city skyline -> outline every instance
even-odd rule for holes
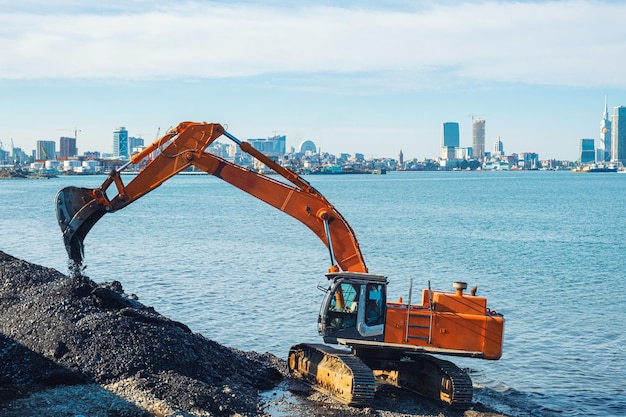
[[[92,155],[98,153],[108,158],[112,157],[129,156],[132,148],[147,146],[150,142],[139,136],[130,135],[126,127],[119,126],[112,130],[112,141],[110,145],[111,150],[93,149],[78,151],[78,144],[77,133],[81,130],[75,129],[75,137],[60,136],[58,140],[49,139],[37,140],[36,145],[32,150],[15,147],[28,155],[35,155],[35,160],[53,159],[50,155],[68,156],[68,150],[62,150],[69,146],[67,142],[71,140],[74,156]],[[461,146],[459,122],[442,122],[440,134],[440,154],[435,156],[426,156],[422,159],[484,159],[486,145],[488,150],[490,144],[485,141],[485,119],[472,118],[472,136],[470,146]],[[619,142],[610,139],[613,135],[613,123],[619,113],[624,118],[624,106],[616,106],[613,114],[609,114],[605,102],[605,111],[600,123],[599,138],[580,138],[578,143],[579,147],[575,159],[555,158],[540,158],[545,161],[549,159],[576,162],[589,162],[588,157],[581,158],[581,148],[583,141],[589,146],[591,140],[594,146],[594,160],[599,162],[612,160],[624,162],[624,157],[610,159],[616,149],[611,149]],[[249,142],[267,141],[272,138],[281,137],[284,150],[283,154],[288,153],[288,149],[294,148],[295,152],[305,143],[309,143],[317,148],[318,146],[314,140],[305,140],[287,145],[287,135],[275,135],[262,138],[248,138],[242,139]],[[498,136],[492,144],[494,154],[507,155],[502,149],[503,143],[502,138]],[[459,154],[454,151],[471,149],[471,154]],[[509,153],[518,155],[537,152],[522,151]],[[398,154],[376,157],[396,159]],[[365,154],[357,150],[348,154]],[[608,149],[603,159],[608,137]],[[622,145],[619,150],[621,156],[624,151]],[[339,152],[333,155],[346,154],[346,152]],[[10,154],[12,149],[3,149]],[[618,137],[625,137],[622,132]],[[219,140],[215,143],[225,142]],[[399,148],[398,153],[403,151]]]
[[[6,147],[11,142],[28,152],[39,141],[77,134],[79,153],[87,151],[112,152],[111,133],[116,126],[127,126],[130,136],[141,137],[148,143],[182,120],[217,122],[228,126],[230,132],[241,139],[285,134],[289,148],[309,139],[329,154],[362,153],[368,157],[396,157],[401,148],[406,159],[435,158],[440,155],[440,130],[443,122],[459,122],[461,148],[473,146],[472,122],[476,117],[485,120],[485,149],[501,137],[508,153],[536,152],[543,159],[577,160],[581,138],[599,139],[604,100],[608,96],[608,111],[626,103],[626,82],[618,70],[626,65],[626,56],[617,52],[626,48],[626,5],[616,1],[450,1],[438,4],[400,0],[333,3],[328,1],[212,2],[197,0],[186,3],[106,0],[95,6],[72,0],[49,3],[34,0],[17,3],[0,2],[0,19],[5,29],[0,37],[4,59],[0,66],[0,139]]]

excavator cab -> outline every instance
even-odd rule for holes
[[[331,282],[323,301],[318,320],[318,330],[326,343],[337,343],[338,338],[345,339],[375,341],[383,341],[385,320],[387,279],[385,276],[345,271],[326,275]]]

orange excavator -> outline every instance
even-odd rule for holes
[[[327,276],[329,283],[318,317],[318,330],[325,344],[296,344],[289,350],[288,363],[291,374],[344,403],[354,406],[368,406],[372,402],[377,382],[392,384],[457,408],[466,408],[472,404],[472,383],[470,377],[454,364],[434,355],[451,355],[496,360],[501,357],[504,322],[503,316],[487,308],[486,298],[475,296],[475,291],[465,292],[468,284],[456,281],[451,292],[423,289],[419,304],[412,304],[410,289],[408,302],[387,300],[388,277],[369,273],[354,232],[346,220],[325,197],[300,176],[274,161],[245,142],[240,141],[218,124],[183,122],[109,174],[101,187],[94,189],[67,187],[59,191],[56,197],[56,211],[73,274],[80,273],[84,255],[84,239],[95,223],[104,215],[121,209],[148,193],[176,174],[192,166],[225,181],[300,221],[316,234],[329,250],[331,265]],[[222,135],[237,143],[240,148],[281,176],[282,180],[248,169],[208,152],[207,148]],[[125,185],[120,173],[134,165],[143,168]],[[114,183],[118,192],[110,199],[106,191]]]

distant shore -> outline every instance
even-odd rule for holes
[[[48,174],[32,173],[27,171],[19,170],[10,170],[2,169],[0,172],[0,180],[8,180],[31,179],[44,179],[55,178],[58,176],[53,174]]]

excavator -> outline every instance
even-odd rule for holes
[[[466,291],[466,282],[453,282],[453,291],[423,289],[419,303],[412,303],[412,287],[407,302],[387,300],[388,277],[369,273],[356,236],[348,222],[324,196],[302,177],[254,148],[249,142],[240,141],[220,124],[201,122],[182,122],[108,175],[100,188],[90,189],[70,186],[62,189],[56,195],[56,213],[73,274],[80,274],[84,257],[84,238],[101,216],[120,210],[156,188],[176,174],[193,166],[238,188],[296,219],[308,227],[328,248],[331,264],[326,276],[330,285],[320,287],[325,293],[318,318],[318,331],[325,343],[302,343],[291,346],[288,355],[288,366],[292,376],[348,405],[362,407],[371,406],[377,384],[385,383],[409,390],[453,408],[466,409],[472,405],[473,387],[469,375],[451,362],[438,357],[444,355],[497,360],[502,356],[504,316],[487,307],[486,298],[475,295],[475,290]],[[275,174],[269,175],[241,166],[208,151],[209,145],[223,136],[231,140],[241,149],[272,170]],[[138,171],[126,184],[120,173],[132,166]],[[107,190],[113,183],[117,189]]]

